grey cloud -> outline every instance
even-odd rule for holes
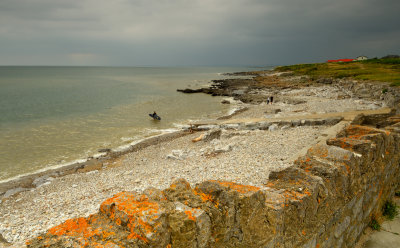
[[[47,0],[1,0],[0,5],[0,64],[78,64],[131,65],[174,65],[275,64],[323,61],[329,58],[342,57],[353,57],[363,53],[369,56],[382,56],[388,53],[399,53],[400,35],[399,18],[400,1],[396,0],[243,0],[118,0],[114,1],[92,0],[71,1]]]

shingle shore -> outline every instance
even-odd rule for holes
[[[263,130],[222,130],[221,137],[208,142],[200,141],[193,144],[192,140],[203,133],[199,132],[178,138],[166,143],[156,144],[135,152],[130,153],[119,158],[103,170],[69,175],[53,179],[51,183],[13,196],[7,199],[3,199],[0,205],[0,233],[10,242],[17,244],[23,244],[25,240],[36,236],[51,227],[59,224],[68,219],[91,214],[97,212],[101,202],[121,191],[141,191],[150,186],[162,189],[167,187],[175,178],[184,178],[193,185],[202,181],[212,179],[223,180],[262,187],[266,182],[269,172],[273,170],[279,170],[291,165],[293,155],[305,147],[311,146],[326,127],[303,126],[290,128],[279,128],[273,131]],[[283,91],[281,96],[277,96],[277,102],[273,105],[246,105],[250,109],[232,118],[249,118],[297,115],[313,112],[318,113],[347,111],[351,110],[368,109],[380,107],[380,103],[351,99],[337,99],[336,89],[328,86]],[[296,102],[284,101],[284,96],[293,99],[300,99],[305,102]],[[280,108],[280,112],[275,111]]]

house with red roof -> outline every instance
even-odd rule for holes
[[[340,62],[351,62],[356,60],[354,59],[338,59],[336,60],[327,60],[327,63]]]

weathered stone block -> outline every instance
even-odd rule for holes
[[[138,195],[134,193],[126,192],[121,192],[101,204],[100,208],[100,212],[105,215],[119,226],[129,232],[127,239],[133,239],[140,240],[150,245],[154,245],[157,244],[166,246],[169,242],[169,234],[167,228],[166,210],[160,205],[160,203],[149,199],[149,197],[145,195]]]
[[[346,216],[343,221],[339,224],[337,226],[334,233],[336,238],[339,238],[348,226],[349,226],[350,222],[350,217],[348,216]]]
[[[201,248],[209,246],[209,242],[211,231],[211,224],[209,216],[203,210],[191,208],[179,202],[174,202],[175,208],[169,216],[169,224],[171,231],[171,243],[173,247],[197,247]]]

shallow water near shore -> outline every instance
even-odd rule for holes
[[[201,119],[226,113],[231,106],[220,104],[221,98],[202,94],[182,94],[175,90],[179,88],[196,88],[204,86],[213,79],[228,78],[220,73],[255,70],[261,68],[246,68],[198,67],[194,68],[114,67],[0,67],[0,181],[55,166],[69,163],[98,154],[98,149],[124,147],[137,140],[173,130],[178,124],[186,124],[190,120]],[[162,121],[154,121],[147,115],[155,110],[161,117]]]

